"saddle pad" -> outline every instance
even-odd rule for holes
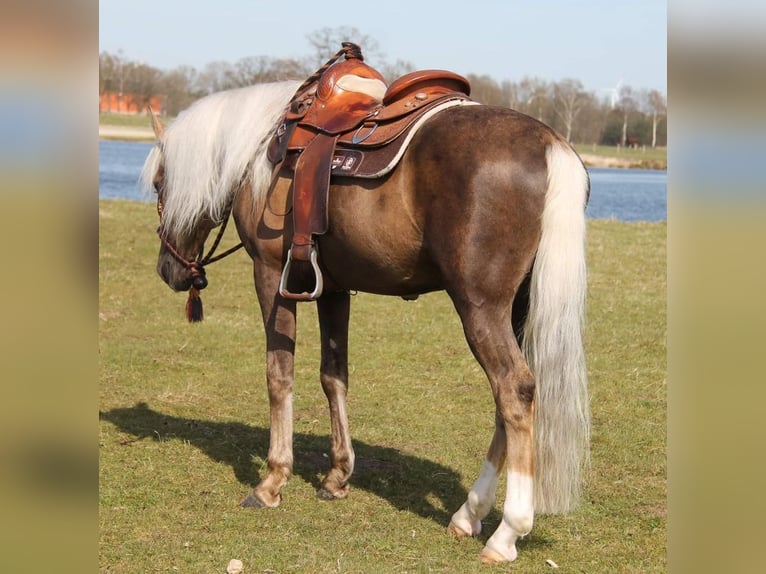
[[[377,178],[384,176],[396,167],[412,139],[423,124],[435,115],[449,108],[467,105],[478,105],[478,102],[466,99],[453,99],[442,103],[424,113],[409,129],[404,132],[393,142],[381,148],[372,149],[346,148],[340,143],[336,147],[332,162],[332,176],[344,177]]]
[[[383,146],[365,148],[344,146],[343,142],[339,140],[334,152],[331,165],[331,176],[336,177],[354,177],[372,179],[382,177],[394,169],[404,154],[410,142],[423,124],[436,114],[451,107],[467,105],[478,105],[478,102],[463,98],[456,98],[440,103],[424,113],[410,126],[392,141]],[[289,152],[282,167],[292,171],[295,167],[300,154],[293,152]]]

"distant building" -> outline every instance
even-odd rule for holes
[[[165,111],[167,96],[163,95],[154,95],[148,97],[129,93],[103,92],[100,97],[99,112],[106,112],[130,115],[144,114],[148,105],[156,112],[162,115]]]

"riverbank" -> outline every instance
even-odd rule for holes
[[[667,158],[643,158],[640,153],[630,153],[626,150],[622,150],[623,155],[617,156],[583,151],[584,146],[576,146],[580,155],[586,167],[603,168],[648,169],[667,170]],[[134,141],[155,142],[155,136],[151,127],[119,125],[99,125],[99,138],[110,140]]]
[[[603,156],[577,151],[586,167],[605,168],[643,169],[667,170],[667,160],[649,159],[631,158],[607,156]]]
[[[151,142],[155,141],[155,136],[151,127],[135,126],[99,125],[99,139],[133,141],[140,141]]]

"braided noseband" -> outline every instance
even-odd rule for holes
[[[215,256],[213,256],[225,232],[232,208],[233,200],[227,207],[223,215],[222,222],[214,242],[207,254],[203,257],[204,243],[196,258],[192,260],[185,258],[167,237],[163,231],[162,224],[163,205],[158,192],[157,209],[160,220],[160,224],[156,231],[162,243],[171,255],[186,269],[190,271],[192,278],[192,283],[186,305],[186,317],[191,322],[200,322],[203,318],[203,309],[199,291],[205,288],[207,283],[204,266],[220,260],[244,246],[242,242],[227,250]]]

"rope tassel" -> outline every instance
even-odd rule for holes
[[[189,294],[186,304],[186,316],[189,322],[199,322],[203,320],[203,306],[199,291],[196,287],[190,287]]]

